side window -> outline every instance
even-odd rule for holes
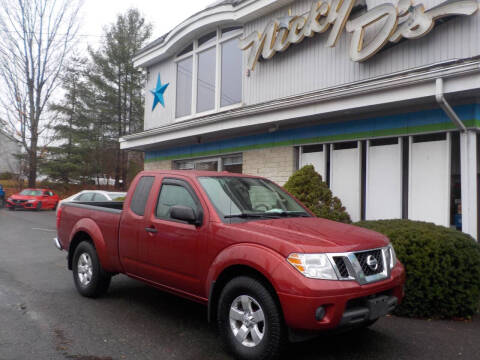
[[[154,176],[142,176],[138,182],[134,193],[132,199],[130,206],[131,210],[136,214],[140,216],[144,216],[146,204],[154,181]]]
[[[93,201],[101,202],[105,202],[109,200],[108,199],[105,195],[99,193],[95,193],[93,199]]]
[[[87,202],[92,201],[93,193],[82,193],[78,198],[77,196],[76,201],[83,201]]]
[[[194,199],[187,189],[183,186],[174,184],[164,184],[161,189],[157,206],[156,213],[156,217],[162,219],[170,219],[170,209],[172,206],[179,205],[189,207],[193,209],[197,213],[198,207]]]

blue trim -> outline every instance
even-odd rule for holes
[[[267,147],[301,143],[303,140],[324,137],[334,137],[353,138],[358,134],[358,138],[373,137],[390,133],[397,136],[399,132],[409,134],[409,129],[414,130],[425,127],[425,132],[430,128],[450,129],[453,125],[442,109],[424,111],[350,121],[311,126],[249,136],[243,136],[219,141],[172,148],[163,150],[146,152],[146,161],[150,161],[162,159],[181,158],[200,156],[210,153],[224,153],[230,150]],[[480,121],[480,104],[469,104],[455,107],[455,111],[464,122]]]

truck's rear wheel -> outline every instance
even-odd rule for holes
[[[84,241],[79,244],[75,250],[73,260],[73,272],[74,282],[78,291],[82,296],[95,298],[105,293],[108,289],[111,278],[111,276],[106,272],[102,268],[95,249],[91,243]]]
[[[239,359],[249,360],[256,359],[274,359],[279,356],[284,340],[285,331],[280,310],[269,290],[260,282],[255,279],[247,277],[239,277],[230,281],[222,291],[219,301],[217,318],[220,335],[229,350]]]

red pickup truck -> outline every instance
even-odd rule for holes
[[[161,289],[207,305],[209,320],[217,323],[221,336],[232,353],[240,359],[269,359],[277,357],[286,339],[297,340],[325,330],[366,327],[395,308],[403,296],[405,273],[388,239],[376,232],[315,217],[307,208],[278,186],[264,178],[227,173],[192,171],[144,171],[135,178],[123,203],[62,203],[57,215],[58,236],[54,241],[58,248],[68,251],[68,268],[73,271],[74,284],[82,296],[97,297],[106,291],[113,275],[122,273]]]

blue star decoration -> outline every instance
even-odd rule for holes
[[[154,100],[152,110],[153,112],[158,103],[159,103],[164,107],[165,107],[164,98],[164,94],[166,90],[169,85],[169,83],[164,84],[162,85],[160,77],[159,73],[156,87],[153,91],[152,89],[151,92],[154,96]]]

